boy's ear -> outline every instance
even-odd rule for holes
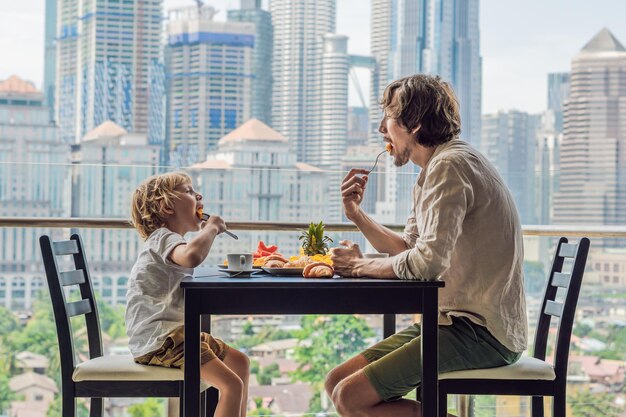
[[[174,214],[174,210],[169,208],[164,208],[163,210],[165,214],[169,216],[169,215],[173,215]]]

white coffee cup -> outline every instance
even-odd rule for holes
[[[364,256],[362,257],[370,259],[379,258],[385,258],[389,257],[389,254],[387,253],[366,253],[362,255]]]
[[[239,271],[248,271],[252,269],[253,265],[253,255],[249,253],[245,254],[227,254],[228,266],[228,270]]]

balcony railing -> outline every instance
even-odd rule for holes
[[[132,226],[127,219],[119,218],[64,218],[42,217],[0,217],[0,227],[36,227],[59,228],[85,228],[108,229],[131,229]],[[605,226],[601,225],[593,226],[563,225],[522,225],[524,236],[554,236],[612,238],[626,238],[626,226]],[[256,231],[292,231],[308,228],[308,223],[292,222],[268,222],[258,221],[238,222],[227,222],[229,230]],[[325,230],[335,232],[355,232],[359,230],[352,223],[326,223]],[[404,224],[385,224],[389,229],[400,232],[404,229]]]

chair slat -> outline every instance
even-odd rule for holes
[[[569,285],[571,277],[571,273],[554,272],[553,278],[552,285],[555,286],[563,288],[567,288]]]
[[[558,317],[561,317],[563,309],[563,303],[561,302],[551,301],[547,301],[545,309],[545,314],[547,314]]]
[[[79,250],[78,251],[78,246],[75,240],[68,240],[66,241],[60,241],[52,242],[52,247],[54,255],[70,255],[77,254]]]
[[[84,271],[81,269],[78,270],[66,271],[59,274],[60,281],[62,286],[67,286],[72,285],[81,284],[85,283]]]
[[[563,243],[562,243],[559,250],[558,256],[563,257],[567,257],[571,258],[575,256],[577,251],[578,245],[579,244]]]
[[[79,301],[67,303],[66,307],[69,316],[72,317],[79,315],[92,313],[91,304],[88,299],[84,299]]]

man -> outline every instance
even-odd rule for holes
[[[523,262],[523,243],[520,223],[513,200],[502,179],[484,156],[460,139],[460,118],[458,105],[452,89],[437,76],[417,75],[395,81],[386,88],[382,101],[384,115],[379,128],[397,167],[410,162],[422,168],[413,191],[413,208],[402,236],[375,222],[360,207],[367,184],[367,170],[352,169],[344,179],[341,188],[345,213],[379,252],[390,253],[390,258],[364,259],[357,245],[347,241],[341,242],[344,247],[332,249],[332,258],[336,271],[343,276],[406,279],[444,280],[446,285],[440,292],[439,344],[439,372],[501,366],[515,362],[526,348],[527,328],[522,266]],[[332,370],[326,378],[326,389],[341,416],[421,416],[420,403],[402,397],[420,385],[420,325],[416,324],[375,345]]]

